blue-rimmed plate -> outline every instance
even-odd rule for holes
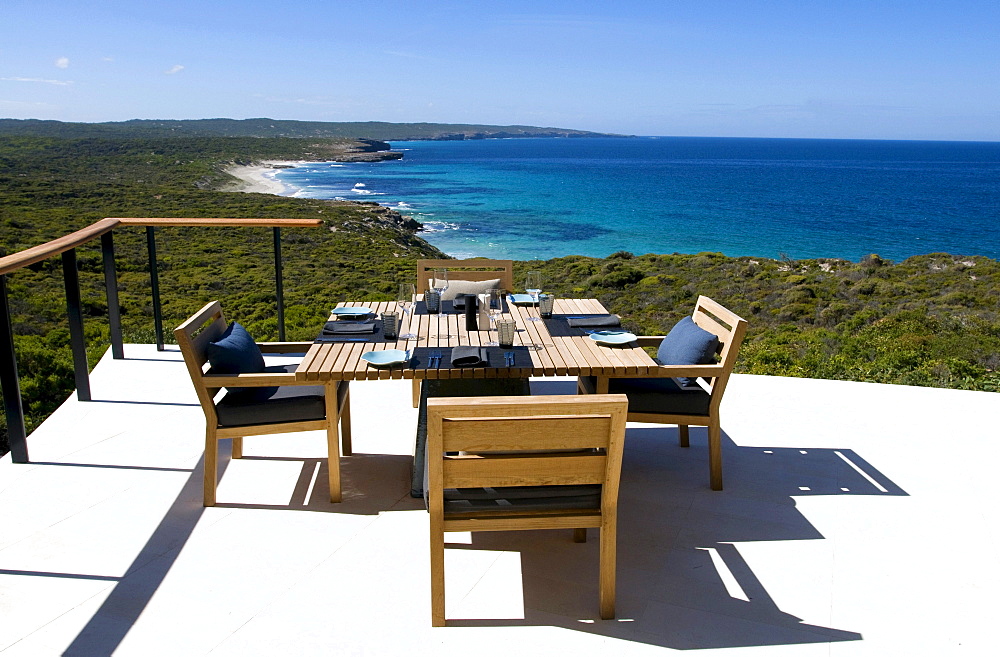
[[[515,304],[519,305],[528,304],[534,304],[536,303],[529,294],[509,294],[508,297],[509,302]]]
[[[608,345],[620,345],[629,343],[637,340],[637,336],[631,333],[623,331],[595,331],[589,334],[589,338],[601,344]]]
[[[363,318],[372,314],[373,312],[370,308],[364,307],[342,307],[332,309],[330,313],[341,319]]]
[[[410,359],[410,351],[392,349],[388,350],[370,351],[362,354],[361,358],[366,361],[369,365],[377,367],[387,367],[408,362]]]

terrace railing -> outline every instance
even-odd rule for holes
[[[157,349],[163,351],[164,344],[155,235],[156,227],[228,227],[271,228],[273,233],[276,299],[279,341],[285,341],[284,303],[282,274],[281,227],[304,228],[322,226],[321,219],[180,218],[105,218],[85,228],[43,244],[0,258],[0,391],[3,397],[12,460],[16,463],[29,463],[25,425],[13,336],[12,322],[7,290],[7,274],[55,256],[61,256],[77,398],[81,401],[91,401],[91,395],[76,254],[75,248],[100,238],[101,243],[112,353],[114,359],[124,358],[113,236],[115,229],[122,227],[145,227],[149,260],[150,282]]]

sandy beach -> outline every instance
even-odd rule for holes
[[[264,193],[278,195],[286,195],[291,189],[274,178],[275,174],[282,168],[293,167],[299,163],[291,161],[266,161],[262,163],[250,166],[233,166],[226,169],[227,173],[243,181],[230,190],[252,193]]]

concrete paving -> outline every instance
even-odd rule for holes
[[[0,459],[0,653],[5,657],[60,655],[541,655],[642,655],[694,650],[733,655],[993,655],[994,591],[1000,586],[999,527],[994,474],[999,458],[1000,394],[748,375],[733,376],[723,407],[725,491],[709,491],[704,429],[692,428],[692,447],[679,448],[674,426],[629,424],[620,498],[617,620],[601,621],[597,614],[597,540],[576,545],[568,532],[454,534],[445,556],[449,627],[430,627],[427,513],[407,492],[415,421],[408,380],[352,383],[355,456],[343,458],[344,503],[327,502],[324,434],[318,432],[247,438],[244,460],[223,459],[217,507],[201,507],[203,417],[176,346],[127,345],[125,361],[105,357],[92,374],[93,402],[68,401],[27,439],[32,463],[12,465],[9,455]],[[573,393],[572,380],[533,380],[535,393]]]

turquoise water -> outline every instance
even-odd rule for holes
[[[527,139],[393,143],[393,149],[405,151],[403,160],[374,163],[309,163],[276,174],[295,196],[375,201],[418,219],[428,228],[421,236],[456,257],[483,256],[527,260],[578,254],[601,257],[623,249],[637,254],[716,251],[727,255],[800,258],[835,257],[857,260],[871,252],[893,260],[930,252],[1000,257],[1000,143],[710,138],[600,138],[592,139]]]

